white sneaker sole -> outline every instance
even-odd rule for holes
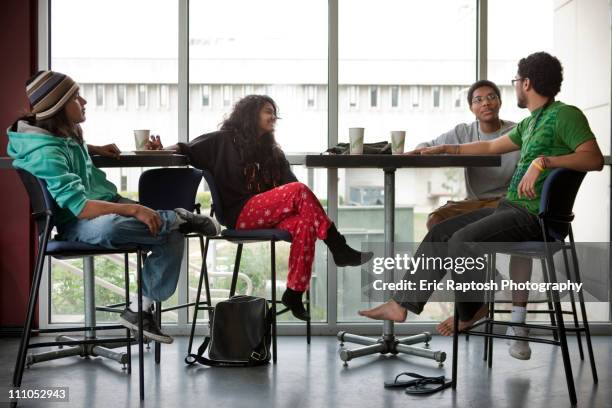
[[[508,351],[511,356],[516,359],[523,360],[529,360],[531,356],[531,349],[528,342],[519,340],[515,340],[507,339],[506,343],[509,345]],[[507,335],[519,335],[524,337],[528,337],[530,331],[521,329],[516,329],[512,327],[508,327],[508,329],[506,332]]]
[[[531,356],[531,350],[528,344],[527,344],[525,348],[525,345],[517,345],[518,341],[517,341],[509,347],[509,353],[513,358],[521,360],[529,360]]]

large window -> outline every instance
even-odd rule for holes
[[[390,130],[406,130],[406,150],[425,140],[430,140],[459,123],[474,120],[468,109],[456,110],[442,96],[457,87],[467,87],[475,80],[476,56],[474,43],[476,26],[476,0],[403,1],[399,0],[385,0],[374,3],[367,0],[340,0],[339,5],[339,83],[340,101],[347,93],[348,104],[340,104],[338,137],[341,142],[348,141],[348,127],[365,127],[365,143],[390,140]],[[396,240],[403,242],[419,241],[424,234],[427,213],[445,200],[462,197],[464,192],[462,171],[456,169],[399,170],[396,175]],[[348,235],[351,245],[360,246],[362,242],[382,242],[384,237],[383,224],[383,172],[379,169],[364,170],[340,169],[338,189],[339,221],[340,230]],[[356,311],[373,305],[361,301],[362,290],[360,268],[339,268],[338,273],[337,321],[359,321]],[[433,302],[420,317],[431,321],[448,315],[448,306]],[[367,97],[361,105],[355,102],[356,88],[361,88]],[[408,103],[402,105],[400,96],[405,91]]]
[[[189,138],[217,130],[220,123],[230,114],[235,103],[246,94],[269,94],[277,103],[281,119],[277,122],[276,139],[285,152],[322,151],[327,147],[327,3],[323,1],[288,1],[279,0],[256,2],[245,0],[216,1],[208,0],[190,0],[189,64],[191,101],[195,100],[201,91],[200,104],[211,109],[190,109]],[[270,291],[269,245],[253,244],[244,246],[238,290],[242,293],[264,295]],[[211,249],[209,270],[213,273],[212,283],[219,299],[228,293],[229,283],[227,276],[233,269],[236,246],[230,243],[214,242]],[[327,283],[326,264],[326,252],[323,245],[318,245],[312,280],[314,320],[324,321],[326,317]],[[279,297],[285,287],[289,244],[279,244],[276,253]],[[315,182],[312,171],[297,166],[294,170],[300,180],[323,193],[320,198],[325,198],[326,188],[324,175]],[[189,285],[196,288],[199,274],[199,248],[192,244]],[[231,16],[231,24],[218,16]],[[294,319],[285,313],[283,319]],[[208,193],[201,193],[209,199]]]
[[[494,82],[503,90],[503,105],[499,115],[503,118],[517,122],[528,115],[528,111],[518,108],[514,91],[510,82],[517,72],[517,64],[520,59],[534,52],[545,51],[555,54],[553,43],[554,34],[553,21],[554,13],[553,0],[542,0],[534,2],[526,0],[509,1],[501,0],[489,0],[488,45],[488,79]],[[529,29],[513,30],[513,35],[509,36],[507,32],[510,21],[518,21],[519,18],[523,27],[529,27]],[[524,13],[526,7],[531,11]]]
[[[161,135],[166,143],[176,143],[178,122],[176,104],[169,102],[170,109],[163,111],[156,109],[159,104],[150,102],[149,84],[166,84],[167,89],[178,86],[178,0],[135,0],[126,2],[119,0],[98,1],[90,0],[58,0],[51,2],[51,68],[69,75],[80,84],[94,86],[94,100],[89,101],[86,121],[83,125],[85,138],[89,143],[96,144],[116,143],[123,151],[134,150],[133,129],[151,129],[153,133]],[[117,89],[117,104],[108,101],[113,89]],[[118,175],[111,174],[111,180],[118,183]],[[165,91],[164,98],[174,95]]]
[[[116,143],[124,151],[134,150],[132,129],[149,129],[167,144],[188,140],[217,129],[239,99],[248,94],[268,94],[278,103],[280,118],[275,137],[285,152],[322,152],[330,142],[347,142],[349,127],[365,127],[365,143],[389,140],[391,130],[406,130],[406,150],[434,138],[458,124],[475,120],[466,100],[467,89],[476,79],[477,66],[483,62],[489,79],[500,85],[503,103],[501,118],[517,122],[529,114],[518,107],[511,82],[519,59],[541,49],[559,56],[565,68],[565,80],[558,99],[583,109],[605,154],[610,154],[610,46],[609,31],[603,34],[579,22],[610,18],[607,1],[595,1],[577,11],[577,3],[548,0],[488,0],[486,61],[477,61],[477,0],[270,0],[254,1],[172,0],[49,0],[51,17],[49,32],[51,69],[69,74],[81,85],[81,93],[88,101],[87,120],[83,125],[86,141],[92,144]],[[352,246],[383,241],[383,171],[340,169],[328,187],[328,171],[293,166],[298,179],[312,187],[326,208],[338,209],[338,225]],[[396,172],[396,241],[419,242],[425,234],[427,213],[449,200],[466,198],[463,169],[407,169]],[[341,324],[363,323],[356,311],[375,304],[361,300],[360,268],[339,268],[335,276],[327,273],[327,250],[318,242],[311,289],[314,320]],[[609,166],[601,173],[589,174],[576,201],[576,239],[609,242],[609,204]],[[81,261],[53,261],[50,284],[52,323],[83,320]],[[239,292],[263,296],[270,293],[268,245],[245,245],[238,283]],[[208,261],[214,300],[227,296],[236,246],[220,242],[211,245]],[[102,256],[96,260],[98,303],[120,303],[122,294],[122,259]],[[198,242],[189,244],[188,274],[169,303],[177,303],[179,296],[193,301],[201,263]],[[137,182],[142,169],[104,169],[125,196],[137,199]],[[417,319],[433,322],[451,314],[451,305],[431,302]],[[289,245],[277,245],[278,295],[284,291]],[[592,320],[609,321],[609,304],[589,304]],[[204,182],[197,196],[205,212],[210,208],[210,195]],[[166,322],[187,323],[191,311],[165,315]],[[328,20],[328,9],[338,10],[338,19]],[[99,318],[111,320],[116,316],[100,313]],[[181,72],[179,87],[179,65],[188,69]],[[337,87],[337,95],[327,95]]]
[[[162,135],[164,143],[172,144],[178,140],[178,119],[176,104],[169,100],[176,93],[168,92],[178,84],[178,0],[135,0],[126,2],[119,0],[58,0],[50,2],[50,39],[51,69],[68,74],[81,85],[82,94],[88,100],[87,119],[82,125],[86,142],[95,145],[116,143],[122,151],[134,150],[133,129],[151,129],[152,133]],[[82,261],[55,261],[50,283],[52,291],[50,316],[53,323],[81,319],[83,312],[82,273]],[[123,281],[122,260],[110,256],[96,258],[97,297],[99,304],[121,302]],[[141,169],[104,169],[110,180],[128,197],[137,199],[137,184]],[[160,93],[159,102],[151,99],[153,84],[159,84]],[[101,319],[115,318],[106,314],[98,314]],[[165,319],[176,320],[176,315],[167,315]],[[176,294],[168,303],[176,302]]]
[[[610,50],[610,37],[603,38],[592,29],[598,20],[609,22],[609,5],[604,1],[594,1],[579,11],[576,1],[558,4],[552,0],[531,1],[527,0],[506,1],[502,0],[489,0],[488,77],[502,87],[504,98],[500,116],[504,119],[518,122],[529,115],[529,110],[518,108],[514,89],[509,82],[517,73],[518,61],[534,52],[545,51],[559,58],[564,68],[564,78],[561,89],[556,99],[579,108],[584,112],[604,154],[610,154],[610,55],[604,60],[598,48],[583,45],[593,43],[601,44],[601,49]],[[610,232],[608,226],[610,222],[610,205],[609,201],[610,167],[605,165],[603,172],[591,172],[582,184],[574,206],[576,218],[573,224],[576,242],[609,242]],[[589,320],[594,321],[606,321],[610,319],[609,303],[588,303]],[[519,21],[529,29],[513,30],[513,36],[507,36],[508,21]],[[542,276],[537,264],[533,273]],[[581,20],[578,13],[585,13]],[[523,13],[528,8],[530,13]],[[539,315],[543,320],[545,315]]]

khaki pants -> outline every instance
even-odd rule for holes
[[[444,205],[436,209],[428,215],[430,217],[435,217],[439,218],[439,221],[445,220],[456,216],[465,214],[483,208],[497,208],[502,197],[497,197],[493,198],[476,200],[467,199],[459,201],[449,201]]]

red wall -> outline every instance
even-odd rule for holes
[[[24,189],[15,171],[11,170],[0,170],[0,328],[5,329],[22,325],[25,318],[33,259],[33,243],[30,238],[29,203]],[[37,11],[37,0],[1,0],[0,5],[0,62],[0,148],[0,156],[6,156],[7,135],[5,131],[20,114],[27,109],[28,105],[25,95],[25,81],[36,71]]]

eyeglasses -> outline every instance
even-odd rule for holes
[[[515,78],[511,80],[511,83],[513,87],[517,81],[521,81],[525,78]]]
[[[480,105],[481,104],[486,100],[491,102],[499,99],[497,95],[493,93],[486,95],[485,97],[479,96],[473,98],[472,100],[472,104],[476,104]]]

